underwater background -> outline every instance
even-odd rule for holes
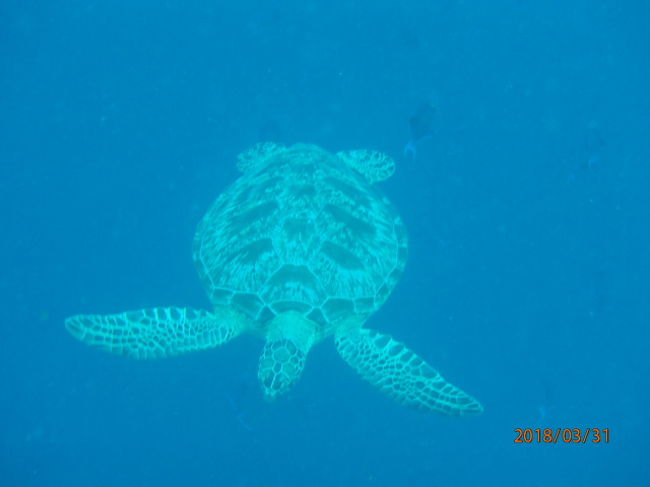
[[[4,0],[0,6],[0,455],[0,486],[227,486],[650,485],[649,442],[650,206],[650,67],[646,1],[344,1],[92,1],[32,2]],[[72,339],[62,324],[66,316],[169,305],[210,308],[190,256],[195,226],[216,196],[237,177],[236,154],[262,140],[315,143],[331,151],[362,148],[383,150],[398,161],[395,176],[380,185],[402,215],[409,233],[409,263],[394,293],[366,325],[402,339],[455,384],[478,398],[486,408],[482,416],[459,419],[424,414],[398,406],[359,378],[326,340],[311,352],[303,376],[288,395],[272,404],[264,401],[255,376],[262,341],[245,335],[219,349],[164,360],[136,361],[101,352]],[[516,444],[515,428],[610,428],[609,444]],[[436,107],[428,138],[418,142],[416,156],[404,155],[411,120],[423,103]]]

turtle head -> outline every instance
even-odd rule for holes
[[[287,392],[300,377],[309,351],[318,338],[319,334],[319,326],[296,311],[289,311],[276,316],[270,323],[266,335],[266,340],[259,364],[258,377],[266,399],[272,400]]]

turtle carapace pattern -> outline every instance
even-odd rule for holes
[[[373,183],[389,178],[394,171],[394,160],[378,151],[362,150],[330,153],[314,145],[300,144],[286,147],[264,142],[240,154],[237,166],[243,174],[215,201],[198,226],[193,245],[193,258],[213,307],[212,311],[173,307],[152,308],[107,315],[76,315],[65,320],[68,331],[80,340],[103,349],[141,359],[162,357],[217,347],[246,332],[264,339],[257,375],[266,398],[272,399],[288,391],[300,376],[311,347],[331,336],[341,357],[364,378],[398,402],[415,408],[455,416],[473,415],[483,411],[478,401],[443,379],[440,374],[406,346],[390,336],[364,327],[369,317],[384,303],[401,277],[407,258],[407,235],[397,211]]]

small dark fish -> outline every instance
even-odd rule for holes
[[[433,136],[433,124],[438,108],[432,97],[430,97],[422,103],[421,103],[416,112],[409,120],[409,126],[411,138],[405,147],[404,154],[413,160],[417,154],[417,146],[420,142]]]

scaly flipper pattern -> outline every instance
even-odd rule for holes
[[[239,313],[225,309],[220,309],[212,313],[206,311],[187,308],[167,307],[163,308],[152,308],[107,315],[78,315],[67,318],[65,322],[66,327],[73,336],[86,343],[114,353],[127,355],[139,359],[157,358],[216,347],[227,342],[242,332],[246,327],[246,321]]]
[[[336,346],[342,358],[356,370],[362,377],[401,404],[424,410],[452,416],[474,415],[482,412],[482,407],[478,401],[444,380],[439,373],[403,344],[386,335],[373,330],[347,328],[336,335]]]

